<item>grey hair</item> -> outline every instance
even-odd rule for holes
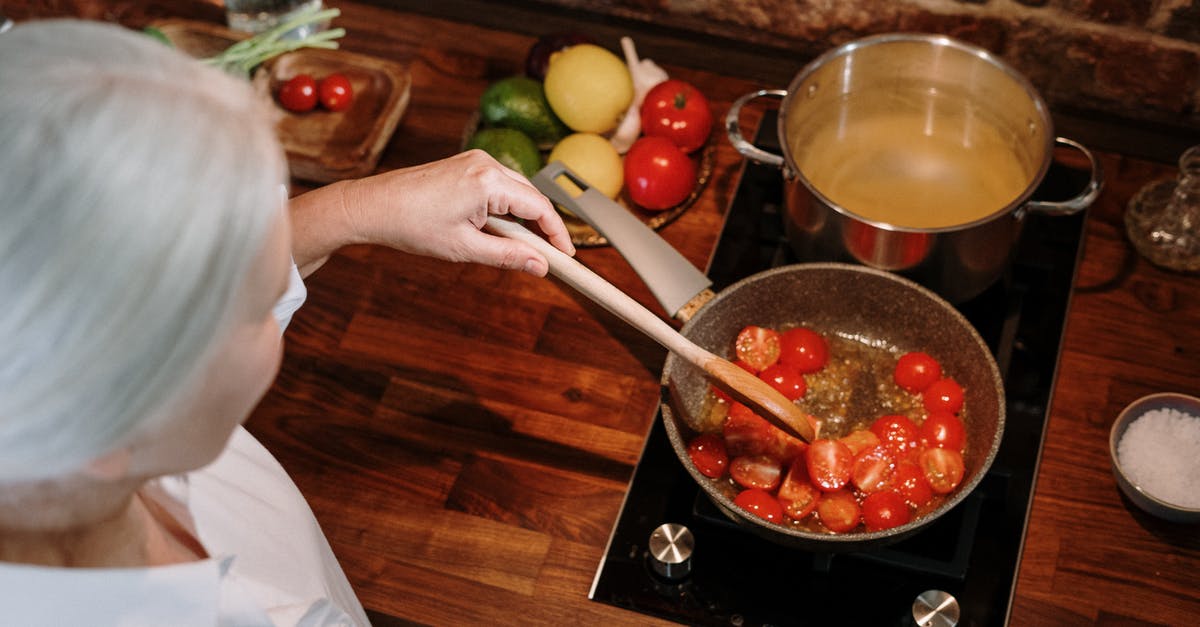
[[[139,428],[160,416],[173,398],[194,381],[228,324],[236,295],[280,211],[286,163],[275,135],[272,109],[246,82],[205,66],[143,34],[113,25],[71,20],[22,23],[0,37],[0,484],[63,476],[127,442]]]

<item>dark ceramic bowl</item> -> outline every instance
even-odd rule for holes
[[[961,502],[976,487],[996,456],[1003,432],[1005,409],[1003,384],[992,354],[971,324],[952,306],[931,291],[891,273],[849,264],[797,264],[756,274],[725,289],[701,309],[682,329],[684,335],[712,352],[729,358],[738,330],[750,324],[776,328],[803,324],[819,331],[903,351],[924,351],[934,356],[965,389],[967,444],[964,454],[965,474],[959,488],[936,510],[899,527],[881,531],[831,535],[768,522],[737,507],[721,488],[720,481],[703,476],[691,463],[685,447],[696,431],[693,427],[708,408],[708,379],[698,370],[674,355],[668,356],[662,380],[664,388],[663,419],[674,450],[693,478],[726,515],[746,528],[775,542],[820,551],[854,551],[885,545],[911,535]]]
[[[1109,444],[1113,475],[1121,491],[1136,505],[1143,510],[1159,518],[1180,523],[1200,523],[1200,509],[1188,508],[1173,504],[1156,497],[1129,479],[1121,467],[1118,451],[1120,440],[1131,423],[1142,416],[1147,412],[1158,409],[1174,409],[1195,416],[1200,416],[1200,398],[1178,393],[1160,393],[1148,395],[1136,400],[1124,408],[1114,422],[1110,431]],[[1200,455],[1200,449],[1195,454]]]

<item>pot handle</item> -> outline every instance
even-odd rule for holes
[[[1025,211],[1036,212],[1051,215],[1069,215],[1085,209],[1095,202],[1103,188],[1103,172],[1101,164],[1092,152],[1080,143],[1064,137],[1055,137],[1056,144],[1062,145],[1073,148],[1084,154],[1090,162],[1091,170],[1091,177],[1089,182],[1079,194],[1072,198],[1064,201],[1028,201],[1024,207]]]
[[[787,94],[787,90],[760,90],[743,95],[733,102],[725,118],[725,127],[729,140],[735,149],[744,156],[754,162],[766,165],[782,168],[784,164],[784,158],[779,155],[760,149],[744,138],[740,129],[740,115],[742,107],[751,100],[761,97],[769,97],[784,98]]]

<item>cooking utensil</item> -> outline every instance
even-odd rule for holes
[[[824,54],[799,71],[786,90],[759,90],[735,100],[724,121],[733,146],[750,160],[781,168],[785,186],[785,228],[789,242],[801,259],[854,262],[904,274],[954,302],[966,301],[992,284],[1004,271],[1027,212],[1062,215],[1081,211],[1094,202],[1103,184],[1102,168],[1091,152],[1077,142],[1054,135],[1052,121],[1042,97],[1024,77],[987,51],[944,36],[913,34],[887,34],[856,40]],[[1091,180],[1077,196],[1059,203],[1030,199],[1048,169],[1055,144],[1081,151],[1091,163]],[[757,148],[743,138],[738,122],[743,105],[762,96],[782,99],[777,131],[783,156]],[[918,213],[962,213],[944,223],[911,221]]]

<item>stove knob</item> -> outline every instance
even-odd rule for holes
[[[955,627],[960,617],[960,609],[956,598],[944,591],[933,589],[924,592],[917,596],[912,606],[912,615],[918,627]]]
[[[649,561],[654,571],[659,575],[671,580],[679,580],[689,576],[691,568],[691,559],[694,548],[694,538],[689,529],[683,525],[669,523],[658,526],[651,534],[648,542],[649,553]]]

